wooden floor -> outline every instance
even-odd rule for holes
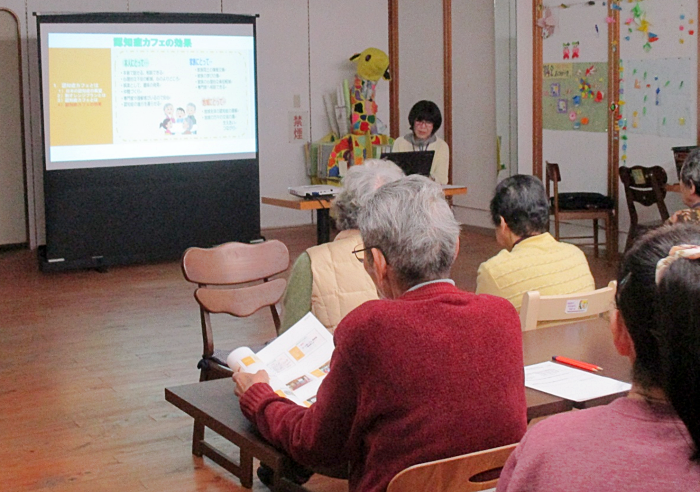
[[[198,312],[191,285],[184,281],[177,262],[112,268],[106,273],[91,271],[45,274],[39,273],[35,253],[26,250],[0,251],[0,478],[0,491],[139,491],[144,490],[176,492],[244,490],[233,476],[211,462],[190,455],[192,419],[164,401],[163,388],[198,381],[196,365],[202,350]],[[493,237],[472,231],[463,233],[460,255],[452,274],[460,288],[474,289],[477,265],[499,251]],[[268,312],[237,323],[230,334],[217,333],[217,346],[232,347],[263,342],[274,334]],[[315,231],[310,227],[264,231],[266,237],[280,239],[288,245],[292,258],[314,243]],[[613,268],[601,260],[590,260],[598,286],[603,286],[614,276]],[[311,489],[322,491],[346,491],[345,483],[315,476]],[[256,480],[254,490],[267,490]],[[221,317],[219,325],[230,321]]]

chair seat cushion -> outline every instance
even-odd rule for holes
[[[559,210],[584,210],[588,209],[595,210],[605,210],[614,208],[614,201],[609,197],[599,193],[587,192],[568,192],[559,194]],[[553,206],[553,198],[551,198],[552,202],[552,208]]]

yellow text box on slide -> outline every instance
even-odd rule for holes
[[[110,49],[85,49],[49,48],[50,146],[111,144],[113,140],[112,118],[111,53]]]

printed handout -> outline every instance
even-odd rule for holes
[[[257,353],[246,347],[237,348],[227,357],[227,363],[234,371],[239,369],[245,372],[254,373],[263,369],[267,371],[270,377],[270,385],[279,395],[287,398],[302,406],[310,406],[315,401],[318,388],[330,369],[330,359],[334,349],[333,337],[312,313],[308,313],[293,326]]]

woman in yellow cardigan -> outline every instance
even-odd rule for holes
[[[497,187],[490,205],[492,220],[496,228],[497,243],[505,248],[495,256],[480,265],[477,276],[476,294],[490,294],[505,298],[520,310],[523,294],[528,291],[538,291],[543,295],[561,295],[595,290],[595,284],[586,258],[582,251],[574,245],[557,241],[548,233],[549,206],[544,187],[537,177],[526,175],[516,175],[502,181]]]

